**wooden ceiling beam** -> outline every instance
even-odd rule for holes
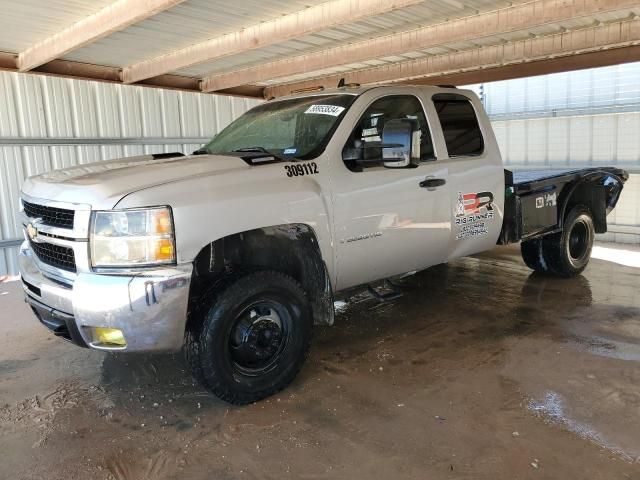
[[[18,69],[23,72],[31,70],[48,62],[60,58],[68,53],[141,21],[185,1],[186,0],[118,0],[113,3],[57,33],[33,45],[18,55]]]
[[[121,84],[121,72],[119,68],[64,60],[53,60],[26,73],[44,75]],[[149,79],[137,85],[146,87],[167,89],[202,93],[200,87],[200,80],[196,78],[166,74]],[[244,86],[227,89],[216,93],[217,94],[251,98],[264,98],[263,92],[264,88],[257,86]],[[0,70],[18,72],[16,55],[0,52]]]
[[[218,37],[151,59],[131,65],[123,69],[123,82],[134,83],[149,78],[175,71],[230,55],[234,55],[299,37],[343,24],[355,22],[364,18],[385,13],[421,3],[425,0],[334,0],[272,20],[250,26],[244,29]]]
[[[339,66],[416,51],[451,43],[468,41],[532,29],[604,13],[623,10],[639,6],[637,0],[567,0],[560,2],[556,0],[536,0],[530,2],[429,26],[338,47],[211,76],[202,80],[202,90],[208,92],[236,86],[333,68]]]
[[[10,53],[4,52],[0,52],[0,70],[17,70],[17,55]]]
[[[481,72],[486,70],[497,69],[510,72],[511,78],[527,76],[601,66],[595,59],[599,56],[617,59],[621,63],[638,60],[640,40],[640,20],[636,19],[568,31],[562,33],[486,47],[389,64],[383,66],[343,73],[319,79],[267,87],[264,92],[266,98],[286,96],[297,90],[320,86],[333,89],[342,77],[348,83],[372,84],[398,82],[407,83],[437,83],[458,78],[457,85],[464,77],[464,83],[474,83],[487,77]],[[606,50],[628,48],[625,53],[605,54]],[[546,64],[554,67],[542,67]]]
[[[486,68],[478,70],[415,79],[399,83],[418,85],[469,85],[477,83],[483,83],[549,74],[616,65],[640,61],[640,45],[630,46],[579,54],[567,57],[560,57],[541,60],[536,60],[523,64],[512,64]]]

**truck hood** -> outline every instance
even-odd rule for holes
[[[89,204],[94,209],[112,209],[125,195],[147,188],[167,183],[175,182],[196,176],[219,175],[227,172],[251,168],[242,158],[231,156],[207,155],[179,156],[168,158],[156,159],[151,155],[145,155],[86,164],[53,171],[27,179],[22,189],[23,194],[36,198],[79,204]]]

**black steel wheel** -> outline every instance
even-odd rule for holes
[[[593,234],[591,226],[591,218],[586,215],[581,215],[576,220],[571,227],[566,244],[566,253],[568,261],[574,266],[579,266],[585,264],[589,257],[593,241]]]
[[[588,266],[595,237],[595,229],[592,215],[589,209],[583,205],[578,205],[573,207],[567,215],[563,224],[562,232],[544,237],[542,247],[550,271],[556,275],[567,278],[578,275]]]
[[[245,375],[254,376],[264,374],[276,365],[279,357],[285,348],[292,329],[290,312],[280,303],[272,300],[266,301],[262,300],[248,306],[237,315],[233,325],[229,339],[229,351],[235,370]]]
[[[283,389],[294,379],[307,357],[311,339],[313,322],[310,304],[301,286],[290,276],[275,271],[260,271],[247,274],[233,281],[219,291],[208,295],[203,304],[190,320],[185,343],[185,353],[194,375],[206,388],[223,400],[240,405],[258,401]]]

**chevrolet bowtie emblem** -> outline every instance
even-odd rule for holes
[[[26,228],[29,239],[33,241],[37,238],[38,234],[38,232],[36,228],[30,223],[29,223]]]

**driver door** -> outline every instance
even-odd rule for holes
[[[450,198],[447,169],[440,166],[435,157],[430,128],[421,101],[415,95],[389,95],[363,102],[360,115],[343,149],[343,161],[334,163],[336,170],[331,177],[333,195],[337,274],[336,287],[342,289],[403,273],[422,269],[446,261],[451,228]],[[380,156],[384,138],[384,126],[390,122],[396,126],[398,120],[409,121],[416,125],[413,135],[411,164],[401,168],[388,168],[381,162],[375,163],[375,156]]]

